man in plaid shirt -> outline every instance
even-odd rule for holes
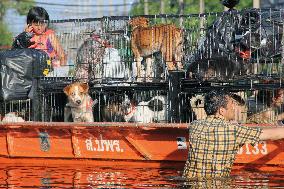
[[[203,120],[197,120],[192,122],[189,127],[189,143],[190,141],[188,159],[185,165],[183,176],[188,179],[196,178],[229,177],[238,149],[244,144],[249,143],[253,145],[261,140],[269,140],[267,139],[275,140],[284,138],[284,128],[268,128],[264,129],[244,126],[230,122],[235,120],[235,108],[239,105],[234,95],[223,90],[215,91],[216,90],[206,93],[204,109],[207,114],[207,118]]]

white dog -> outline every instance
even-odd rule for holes
[[[155,96],[148,101],[142,101],[137,104],[137,106],[133,106],[130,102],[130,106],[128,107],[128,111],[125,115],[125,121],[130,122],[146,123],[161,122],[167,122],[168,116],[168,110],[167,105],[168,107],[167,101],[167,97],[163,95],[158,95],[160,96]]]
[[[103,116],[103,120],[108,122],[111,121],[117,121],[141,123],[150,123],[163,122],[167,122],[168,118],[168,109],[167,96],[163,95],[158,95],[153,97],[148,101],[142,101],[138,103],[134,100],[131,100],[126,94],[122,102],[111,102],[103,108],[102,112]]]
[[[68,122],[71,115],[72,115],[73,121],[76,122],[93,122],[94,120],[92,108],[98,102],[92,100],[88,93],[89,88],[88,84],[76,82],[67,86],[64,88],[64,92],[67,96],[68,98],[68,102],[65,107],[64,112],[64,122]]]
[[[205,119],[207,115],[204,109],[204,95],[202,95],[198,94],[198,95],[193,96],[190,100],[191,107],[196,116],[197,121],[198,120],[203,119]]]
[[[21,117],[16,115],[16,112],[10,112],[6,114],[5,115],[5,116],[2,121],[3,122],[25,122],[25,120]]]

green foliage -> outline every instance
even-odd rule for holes
[[[16,9],[19,14],[22,15],[26,15],[29,9],[35,4],[34,0],[0,0],[0,42],[0,46],[2,46],[11,45],[12,41],[12,35],[10,31],[8,29],[8,23],[4,23],[4,16],[7,10],[10,8]]]
[[[16,3],[14,3],[12,8],[16,9],[19,14],[22,15],[27,15],[28,12],[31,7],[35,5],[35,4],[34,0],[24,1],[26,0],[16,0]]]
[[[184,0],[184,14],[198,14],[199,12],[199,0]],[[220,0],[204,0],[205,2],[205,12],[219,12],[224,11],[224,7],[220,2]],[[177,0],[164,0],[165,4],[165,14],[177,14],[179,9]],[[160,1],[156,0],[154,1],[148,0],[149,8],[149,14],[152,15],[159,14],[160,12]],[[130,12],[130,15],[143,15],[144,13],[144,0],[140,0],[135,6],[133,6]],[[249,8],[252,7],[253,1],[254,0],[243,0],[237,5],[236,10],[241,10],[245,8]]]
[[[7,0],[1,0],[0,3],[0,23],[2,21],[6,11],[9,7],[9,1]]]
[[[7,29],[7,24],[6,24],[2,22],[0,22],[0,36],[1,34],[0,42],[0,46],[3,46],[10,45],[12,40],[12,35]]]
[[[253,1],[251,0],[247,1],[240,1],[240,2],[236,7],[237,10],[241,10],[245,8],[249,8],[253,6]]]

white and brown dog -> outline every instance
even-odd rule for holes
[[[135,102],[134,101],[129,99],[127,95],[126,95],[124,99],[121,103],[111,103],[103,109],[103,113],[104,121],[121,121],[125,122],[144,123],[167,122],[168,118],[168,105],[167,96],[163,95],[158,95],[153,97],[147,101]]]
[[[64,112],[64,121],[66,122],[70,121],[70,116],[72,116],[73,121],[76,122],[93,122],[94,120],[92,108],[97,102],[98,101],[93,101],[89,94],[88,95],[89,88],[88,84],[76,82],[65,87],[63,91],[67,95],[68,99],[68,102],[65,107]]]
[[[18,116],[16,112],[10,112],[6,114],[5,113],[4,119],[3,117],[2,122],[25,122],[25,121],[22,117]]]
[[[131,103],[126,114],[125,115],[125,119],[127,122],[144,123],[156,123],[167,122],[168,118],[168,114],[167,109],[168,111],[168,105],[167,96],[163,95],[158,95],[153,97],[148,101],[142,101],[137,104],[137,106],[133,106]]]

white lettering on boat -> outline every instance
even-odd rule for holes
[[[96,138],[94,141],[94,144],[92,138],[86,139],[85,142],[87,151],[91,151],[106,152],[104,151],[111,152],[122,152],[124,151],[120,146],[119,140],[105,140],[101,137],[103,136],[101,134],[99,139]]]
[[[260,154],[264,155],[268,154],[267,145],[265,141],[260,141],[260,142],[256,144],[253,146],[252,146],[249,144],[245,144],[238,150],[238,154],[241,155],[241,154],[252,155],[256,155]]]

